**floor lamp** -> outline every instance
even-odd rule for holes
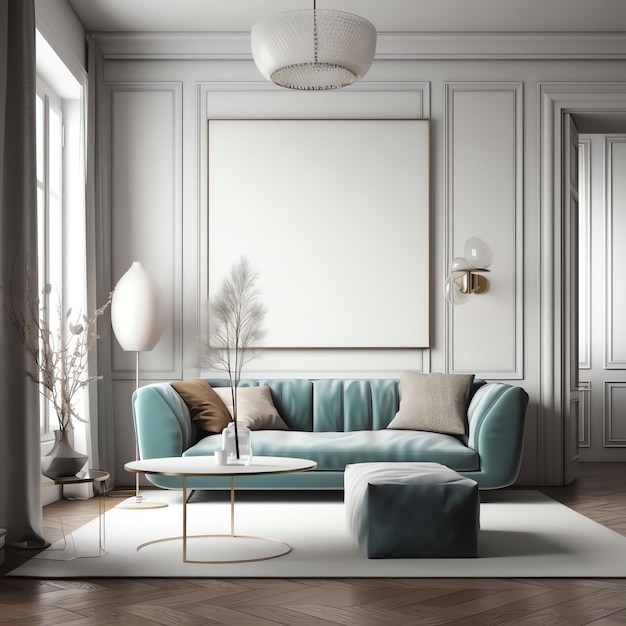
[[[133,262],[130,268],[120,279],[113,292],[111,307],[111,321],[115,337],[123,350],[136,352],[136,389],[139,389],[139,364],[140,352],[152,350],[160,338],[163,328],[163,316],[158,287],[141,262]],[[139,473],[135,473],[135,496],[118,505],[119,508],[142,509],[149,509],[165,507],[167,503],[146,500],[140,493],[139,484]],[[135,435],[136,460],[139,459],[138,439]]]

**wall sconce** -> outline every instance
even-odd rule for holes
[[[458,305],[466,303],[471,295],[485,292],[488,288],[488,279],[480,273],[489,272],[488,268],[492,260],[492,253],[490,247],[482,240],[476,237],[470,237],[464,245],[464,257],[454,257],[451,264],[451,271],[445,283],[445,297],[451,304]]]

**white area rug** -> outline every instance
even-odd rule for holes
[[[294,550],[284,556],[270,560],[235,564],[213,564],[183,563],[181,540],[158,543],[136,550],[139,543],[182,534],[182,505],[180,492],[157,492],[158,499],[171,502],[167,508],[148,510],[113,509],[106,514],[106,554],[97,558],[89,557],[65,561],[48,559],[47,552],[14,570],[8,575],[44,578],[67,577],[276,577],[284,578],[359,577],[626,577],[626,538],[535,491],[509,491],[488,494],[489,502],[481,504],[481,530],[478,559],[412,559],[368,560],[359,549],[347,528],[343,506],[340,502],[273,499],[271,494],[242,495],[235,505],[235,534],[273,538],[289,543]],[[228,534],[230,530],[230,507],[223,497],[211,503],[204,494],[188,507],[190,532],[198,534]],[[189,542],[187,559],[204,560],[241,555],[260,556],[255,550],[282,549],[283,545],[242,540],[235,547],[232,540],[197,539]],[[97,549],[98,524],[97,519],[73,534],[79,554],[93,554]],[[56,552],[50,556],[61,557],[64,552]]]

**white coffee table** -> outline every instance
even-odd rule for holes
[[[235,533],[235,477],[240,476],[278,474],[314,470],[317,466],[315,461],[300,458],[255,456],[249,465],[218,465],[213,457],[169,457],[140,460],[127,463],[124,467],[126,471],[168,476],[183,477],[183,536],[168,537],[147,542],[138,546],[137,551],[150,545],[168,541],[182,540],[182,550],[183,562],[192,563],[233,563],[257,561],[270,559],[285,555],[291,551],[291,546],[283,541],[248,535],[239,535]],[[203,476],[230,476],[230,534],[187,535],[187,478]],[[252,558],[241,557],[213,560],[197,560],[189,559],[187,553],[188,539],[226,539],[234,541],[261,542],[271,543],[273,547],[282,546],[279,551],[266,555],[257,555]]]

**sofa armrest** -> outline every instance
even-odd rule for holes
[[[468,445],[478,453],[480,460],[480,471],[472,473],[472,477],[478,481],[481,489],[496,489],[512,485],[517,478],[520,469],[523,447],[523,434],[528,395],[524,389],[502,383],[488,383],[479,388],[471,401],[468,411],[469,430]]]
[[[141,387],[134,392],[132,399],[133,416],[139,452],[139,458],[144,459],[162,457],[180,456],[193,442],[193,427],[187,406],[169,383],[159,383]]]

